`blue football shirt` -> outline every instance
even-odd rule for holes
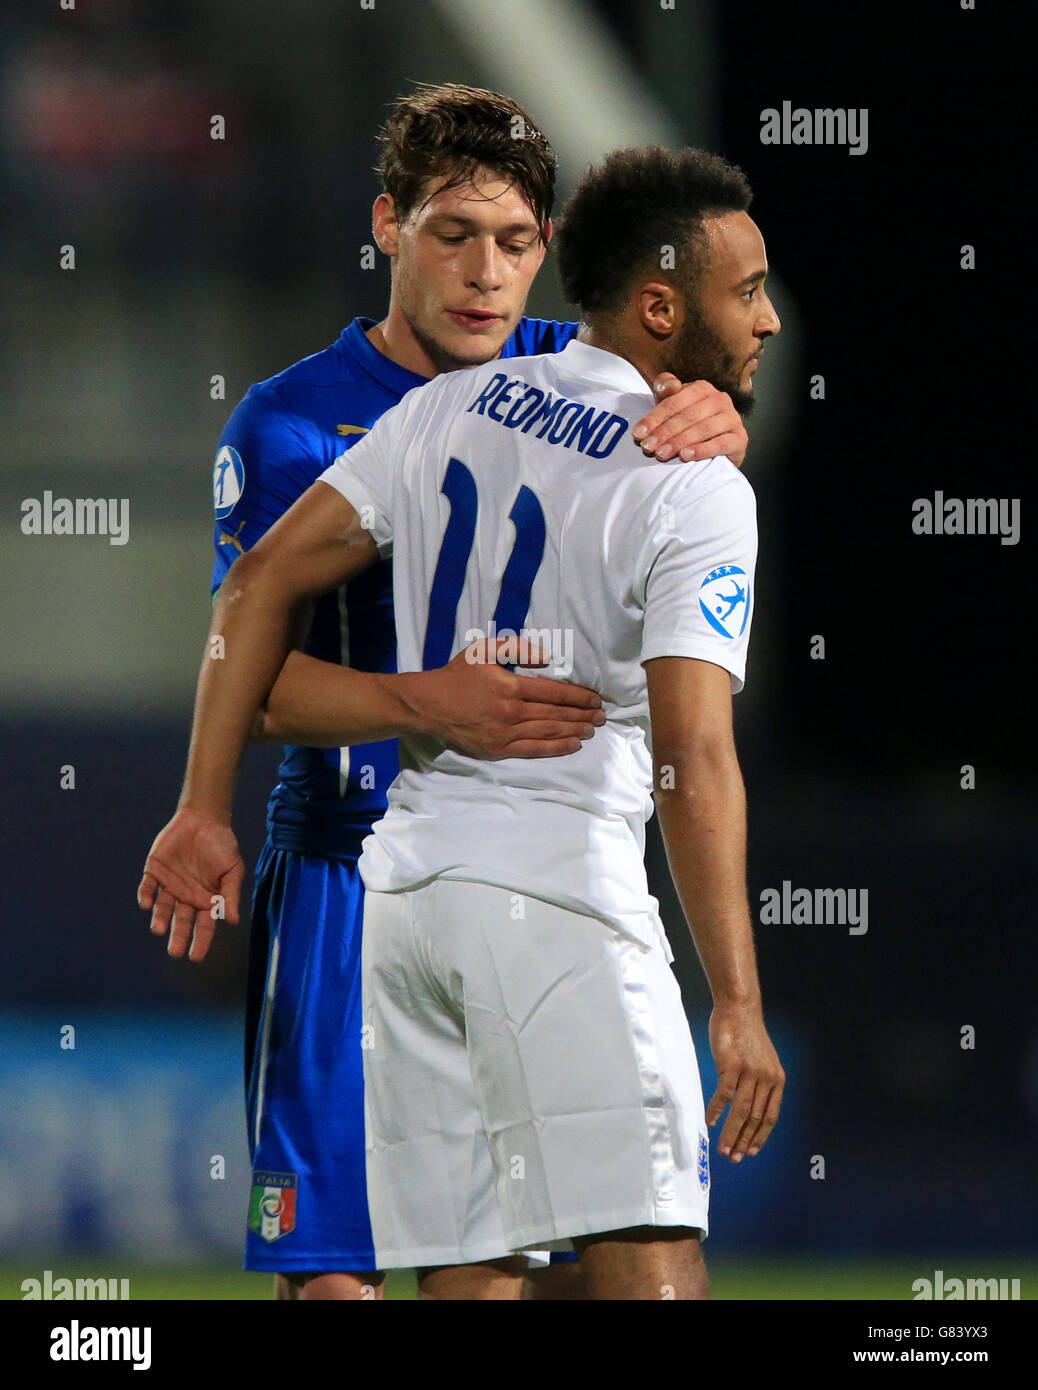
[[[376,320],[356,317],[333,344],[251,388],[230,416],[220,440],[213,473],[215,520],[212,590],[215,594],[238,554],[248,550],[342,453],[354,445],[386,410],[427,379],[394,363],[372,345],[365,334]],[[386,809],[386,791],[398,772],[396,739],[338,749],[287,747],[268,806],[268,836],[274,847],[331,858],[355,858],[361,842]],[[318,599],[304,651],[315,657],[368,671],[395,671],[395,635],[390,562],[380,562],[338,591]],[[522,318],[500,354],[505,358],[561,351],[576,334],[578,324]]]

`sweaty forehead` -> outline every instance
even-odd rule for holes
[[[710,272],[729,277],[735,282],[756,271],[766,269],[767,263],[763,239],[757,226],[746,212],[730,212],[705,221],[704,230],[710,250],[708,268]]]
[[[519,189],[514,183],[491,170],[478,169],[470,180],[452,186],[449,176],[435,176],[429,179],[420,198],[418,215],[423,221],[433,217],[456,217],[484,222],[536,222],[533,212]]]

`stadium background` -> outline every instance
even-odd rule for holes
[[[0,204],[6,445],[0,465],[5,967],[0,976],[0,1296],[17,1299],[26,1277],[129,1276],[134,1297],[268,1297],[268,1277],[238,1273],[248,1177],[240,1083],[245,930],[225,929],[204,968],[168,962],[132,901],[144,851],[175,803],[209,601],[211,456],[224,419],[248,385],[331,341],[354,313],[383,314],[389,271],[360,269],[375,189],[373,132],[410,80],[459,80],[503,89],[525,104],[556,144],[563,197],[589,161],[616,145],[701,143],[744,165],[754,186],[785,329],[760,371],[746,472],[758,494],[762,543],[750,681],[737,704],[737,732],[751,811],[750,896],[780,885],[868,889],[868,933],[833,926],[758,926],[767,1018],[790,1077],[782,1122],[761,1157],[734,1170],[715,1158],[710,1256],[717,1297],[910,1297],[917,1277],[1022,1277],[1025,1299],[1038,1289],[1038,1236],[1033,1157],[1038,1121],[1038,1027],[1034,1007],[1034,765],[1026,685],[1029,482],[1018,382],[1029,349],[1024,260],[1014,246],[1013,100],[1026,52],[994,14],[949,4],[795,6],[644,0],[440,0],[436,3],[240,0],[90,3],[71,11],[24,1],[8,5],[0,32],[3,85]],[[949,496],[1022,496],[1022,541],[913,535],[911,503],[939,489]],[[130,498],[130,542],[22,535],[20,502],[48,488],[57,496]],[[869,107],[869,151],[761,145],[760,111],[788,99],[801,106]],[[704,1033],[709,999],[654,843],[652,862],[709,1088],[714,1076]],[[255,862],[276,754],[250,751],[236,821],[248,861]],[[528,306],[534,315],[568,317],[549,260]],[[977,246],[977,270],[959,269],[963,244]],[[75,246],[76,270],[58,268],[63,245]],[[226,139],[210,140],[212,115],[226,117]],[[826,399],[810,400],[809,378],[822,374]],[[976,790],[959,787],[963,765],[976,767]],[[826,637],[825,660],[810,659],[813,636]]]

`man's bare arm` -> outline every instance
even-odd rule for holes
[[[377,548],[352,507],[332,488],[317,482],[231,569],[215,600],[208,644],[199,677],[188,766],[177,811],[152,844],[138,890],[138,905],[151,912],[151,930],[158,935],[169,933],[169,954],[200,960],[207,954],[217,920],[237,921],[244,866],[229,821],[237,770],[258,709],[270,690],[298,633],[301,605],[359,573],[377,557]]]
[[[187,770],[179,804],[229,825],[235,777],[258,710],[273,686],[295,638],[298,607],[360,573],[378,558],[376,545],[353,508],[336,490],[318,481],[299,499],[252,548],[236,560],[215,598],[207,650],[199,675]]]
[[[656,780],[655,799],[672,876],[714,998],[709,1037],[718,1071],[718,1087],[707,1109],[707,1124],[715,1124],[730,1100],[731,1108],[719,1142],[719,1151],[738,1163],[745,1153],[757,1154],[777,1120],[785,1076],[765,1028],[745,879],[745,795],[732,732],[730,675],[724,668],[691,658],[669,657],[646,661]]]
[[[496,639],[473,643],[442,669],[413,673],[364,673],[297,652],[290,652],[263,709],[256,716],[251,737],[256,741],[285,743],[311,747],[339,747],[397,737],[414,732],[432,733],[466,755],[483,758],[564,756],[575,751],[605,719],[599,695],[586,687],[544,676],[534,681],[506,670],[503,662],[534,666],[547,664],[550,658],[525,639]]]

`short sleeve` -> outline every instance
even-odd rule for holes
[[[418,399],[429,387],[415,388],[377,420],[369,432],[346,452],[338,456],[318,479],[334,488],[356,511],[375,542],[382,558],[389,558],[392,553],[394,483],[400,475],[409,439],[409,425]]]
[[[231,414],[218,445],[213,469],[214,539],[214,565],[210,590],[216,592],[236,558],[252,547],[310,486],[327,456],[322,457],[323,444],[311,422],[291,410],[272,387],[262,386],[251,389]]]
[[[656,498],[647,546],[641,662],[664,656],[693,657],[716,664],[730,672],[733,692],[743,689],[752,616],[757,545],[756,509],[753,489],[729,460],[719,457],[695,468],[695,473],[678,480]]]

